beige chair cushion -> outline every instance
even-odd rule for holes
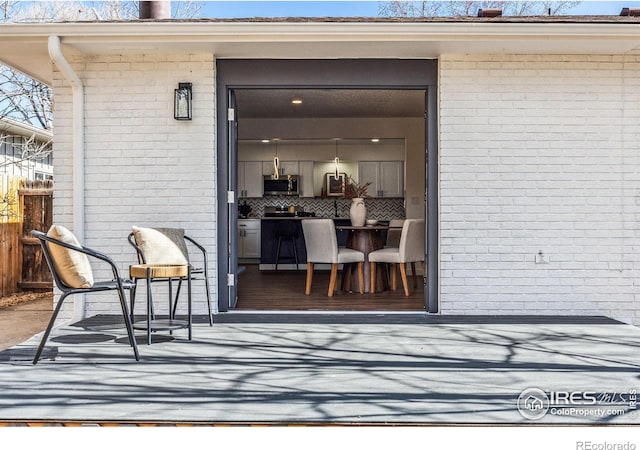
[[[368,256],[369,263],[370,262],[400,263],[405,262],[401,260],[399,248],[395,247],[390,247],[371,252]]]
[[[360,251],[352,249],[344,248],[338,248],[337,263],[341,264],[342,263],[349,263],[364,262],[364,253]]]
[[[71,288],[89,288],[93,286],[94,280],[91,266],[87,255],[50,242],[47,243],[53,262],[56,272],[64,284]],[[80,247],[81,245],[71,231],[64,227],[57,225],[52,225],[47,234],[48,236],[74,246]]]
[[[132,229],[136,243],[143,253],[147,264],[164,264],[187,265],[188,261],[179,245],[174,241],[175,236],[170,236],[156,229],[133,226]]]

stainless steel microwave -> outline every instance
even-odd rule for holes
[[[278,179],[274,179],[272,175],[265,175],[263,182],[263,191],[264,195],[269,195],[274,196],[278,195],[293,196],[299,195],[299,175],[280,175]]]

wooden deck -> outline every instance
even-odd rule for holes
[[[419,276],[417,289],[412,288],[410,298],[405,296],[398,276],[398,290],[372,294],[349,293],[338,290],[331,299],[327,295],[329,280],[329,271],[315,271],[314,275],[311,296],[304,295],[306,270],[296,271],[285,270],[275,271],[260,271],[257,265],[247,265],[245,271],[240,274],[238,282],[238,301],[236,310],[276,310],[339,311],[424,311],[423,287]]]

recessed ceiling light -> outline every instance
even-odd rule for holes
[[[371,142],[376,143],[377,143],[381,140],[378,138],[373,138],[372,137]]]
[[[304,102],[300,99],[294,99],[290,102],[293,104],[298,105],[303,103]]]
[[[263,143],[267,143],[271,142],[267,139],[264,139],[260,141]]]

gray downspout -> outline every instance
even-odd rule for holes
[[[85,206],[85,178],[84,159],[85,153],[84,146],[85,142],[84,87],[80,79],[68,63],[61,50],[61,41],[59,36],[48,36],[48,49],[50,58],[71,86],[72,90],[72,194],[73,232],[82,245],[85,241],[85,220],[84,216]],[[84,318],[84,295],[82,301],[74,303],[74,319]]]

